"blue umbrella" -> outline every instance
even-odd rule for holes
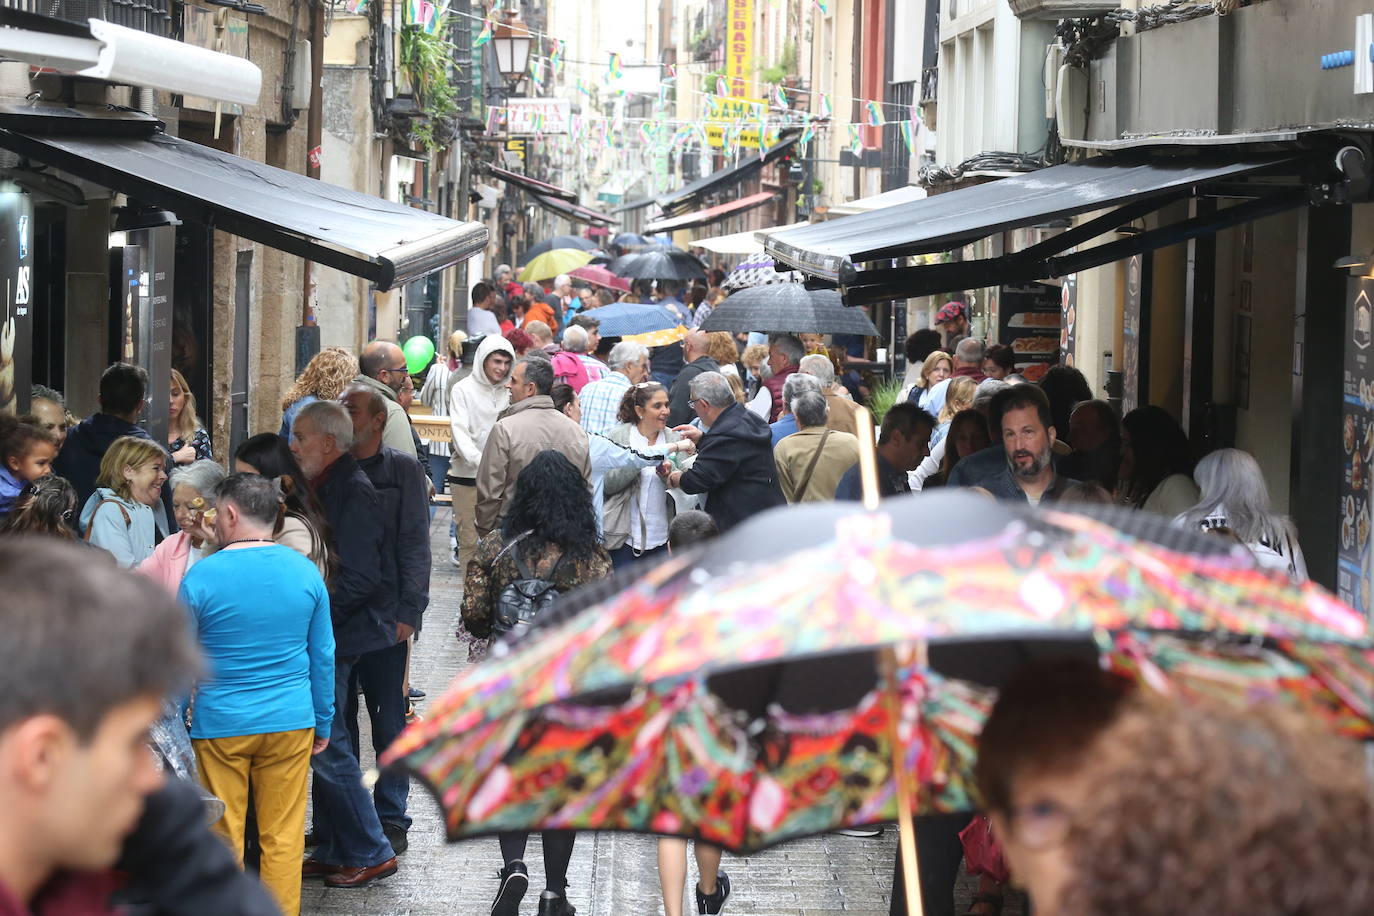
[[[592,310],[588,314],[600,321],[599,332],[603,337],[621,337],[654,332],[674,328],[680,323],[680,319],[668,310],[659,306],[622,302],[609,304]]]

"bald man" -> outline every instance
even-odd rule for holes
[[[696,415],[691,406],[690,384],[693,379],[705,372],[718,372],[721,368],[708,354],[708,335],[706,331],[692,330],[683,341],[684,366],[674,381],[670,393],[669,404],[670,408],[669,427],[690,423]]]
[[[359,357],[360,374],[355,381],[374,390],[386,400],[387,416],[383,434],[383,444],[419,460],[407,413],[398,400],[397,395],[404,385],[408,371],[401,347],[391,341],[377,340],[365,345]]]

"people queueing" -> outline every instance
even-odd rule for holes
[[[785,503],[773,460],[771,430],[765,422],[737,402],[728,381],[718,372],[701,373],[691,384],[691,403],[706,431],[693,426],[682,426],[677,430],[696,444],[698,454],[692,466],[685,471],[661,467],[669,486],[690,494],[705,495],[705,508],[722,532],[768,509]]]
[[[395,645],[395,623],[387,617],[390,600],[383,592],[384,527],[378,523],[382,508],[375,488],[349,451],[354,439],[352,420],[339,403],[322,401],[304,407],[295,419],[291,450],[321,505],[332,536],[339,567],[328,588],[336,648],[334,672],[335,712],[327,746],[313,760],[314,851],[301,867],[303,878],[323,878],[325,886],[355,888],[394,874],[398,868],[394,850],[386,836],[372,798],[366,790],[345,715],[354,689],[353,671],[363,653]]]
[[[578,394],[581,407],[581,427],[590,434],[603,435],[616,425],[620,406],[626,390],[649,378],[650,356],[648,348],[636,342],[622,341],[612,348],[608,357],[609,373],[602,379],[588,383]]]
[[[410,374],[401,348],[392,341],[376,340],[368,344],[362,349],[359,359],[360,372],[351,384],[362,384],[376,391],[387,405],[387,417],[383,440],[385,445],[418,460],[419,456],[406,410],[400,404],[398,396]]]
[[[260,856],[258,874],[284,913],[299,912],[310,760],[327,748],[335,715],[335,647],[327,589],[317,569],[300,554],[275,542],[273,532],[282,505],[278,488],[260,475],[235,473],[216,484],[214,527],[219,549],[190,567],[180,586],[180,599],[189,611],[193,630],[207,658],[209,674],[198,683],[190,734],[202,782],[226,807],[214,827],[241,859],[251,787]]]
[[[456,529],[456,546],[453,556],[454,565],[459,565],[472,557],[478,541],[475,512],[477,501],[477,472],[488,437],[500,414],[510,403],[509,379],[517,353],[506,339],[498,335],[490,334],[482,338],[475,351],[472,372],[454,384],[449,397],[449,410],[452,452],[447,477],[452,500],[452,514]]]
[[[380,756],[406,724],[406,674],[410,638],[420,629],[429,598],[431,563],[426,476],[418,464],[407,455],[382,444],[387,413],[385,400],[373,389],[352,384],[340,398],[354,426],[350,453],[377,492],[379,514],[373,521],[382,528],[380,600],[384,625],[391,629],[392,643],[360,654],[352,669],[349,707],[343,711],[356,758],[359,753],[357,698],[360,689],[367,706],[374,750]],[[403,773],[388,771],[380,775],[373,792],[377,816],[396,855],[406,852],[411,818],[407,811],[409,780]]]
[[[710,355],[710,339],[706,331],[694,330],[689,332],[683,340],[683,353],[684,365],[677,375],[668,394],[669,404],[668,424],[673,427],[689,423],[695,416],[689,403],[691,381],[703,372],[719,372],[722,366]]]
[[[831,429],[827,424],[829,410],[826,399],[820,392],[807,391],[797,396],[790,405],[799,427],[798,432],[783,439],[774,449],[774,460],[779,484],[788,503],[819,502],[832,500],[841,478],[860,458],[858,438],[852,434]]]
[[[477,473],[477,501],[475,517],[478,536],[484,536],[497,528],[515,490],[520,471],[541,451],[552,448],[566,456],[580,472],[589,490],[591,473],[587,432],[556,408],[550,395],[554,381],[553,367],[547,359],[529,355],[517,361],[509,379],[510,404],[493,427],[483,451]]]

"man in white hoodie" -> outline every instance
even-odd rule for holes
[[[473,371],[454,385],[449,397],[449,412],[452,434],[452,454],[447,479],[452,497],[452,509],[457,525],[457,555],[463,565],[475,556],[478,540],[475,522],[477,469],[489,435],[499,415],[510,404],[510,393],[506,384],[510,376],[515,356],[513,346],[503,337],[489,333],[482,340],[475,353]]]

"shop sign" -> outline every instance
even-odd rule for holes
[[[764,133],[757,128],[743,128],[736,136],[736,141],[741,148],[764,149],[776,144],[779,138],[779,132],[773,128]],[[722,150],[725,146],[727,125],[719,122],[708,122],[706,126],[707,143],[712,147]]]
[[[565,99],[512,98],[508,100],[505,116],[507,135],[530,135],[539,134],[560,135],[569,133],[571,102]]]
[[[1374,279],[1360,278],[1350,280],[1347,308],[1341,441],[1343,467],[1340,494],[1339,542],[1337,580],[1337,593],[1342,600],[1366,615],[1370,613],[1374,568],[1371,559],[1370,461],[1374,459],[1374,351]]]
[[[729,94],[732,98],[745,99],[748,95],[748,89],[755,65],[754,41],[755,23],[755,0],[728,0],[728,14],[725,63],[725,77]]]
[[[1057,286],[1034,281],[1020,285],[1003,285],[998,291],[999,341],[1012,348],[1017,372],[1030,382],[1038,382],[1059,358],[1061,347],[1062,290]]]
[[[1061,309],[1060,352],[1060,363],[1071,367],[1075,365],[1076,355],[1076,275],[1069,275],[1063,278],[1060,301]]]
[[[15,414],[27,411],[31,376],[32,304],[32,239],[33,209],[31,196],[21,191],[0,191],[0,276],[4,283],[4,312],[0,319],[0,412]]]

